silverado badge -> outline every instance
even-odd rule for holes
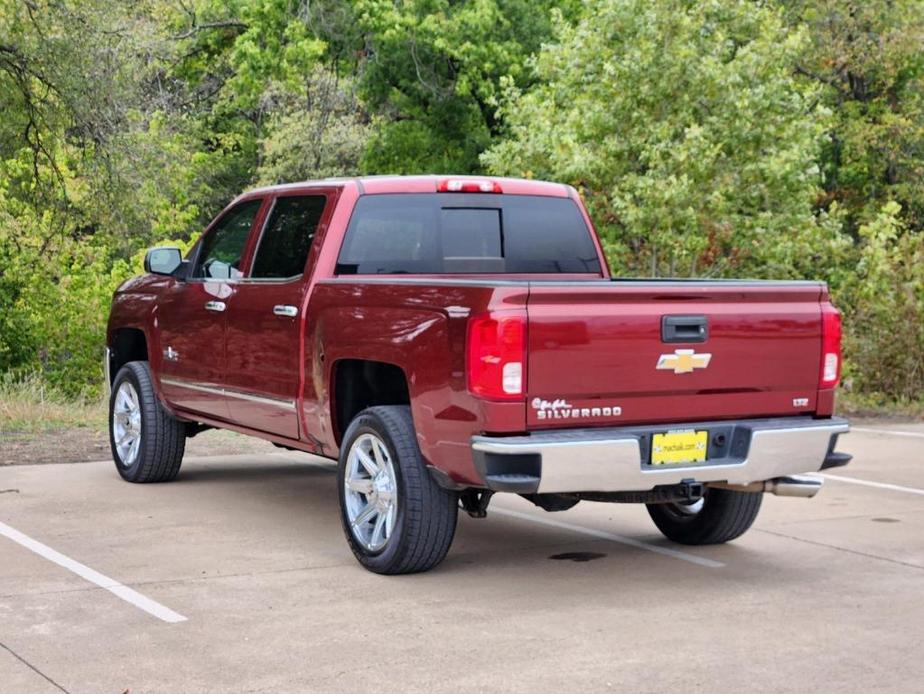
[[[606,406],[576,407],[563,398],[558,398],[551,401],[536,397],[532,401],[532,406],[536,411],[537,418],[541,420],[550,419],[585,418],[591,417],[595,418],[621,416],[622,410],[620,406],[612,405]]]
[[[656,369],[661,370],[671,370],[676,374],[691,373],[696,369],[705,368],[710,364],[712,354],[708,353],[695,353],[695,351],[690,349],[678,349],[672,354],[661,354],[657,363]]]

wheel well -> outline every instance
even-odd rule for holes
[[[334,426],[337,443],[339,444],[348,425],[357,414],[368,407],[379,405],[408,405],[410,401],[406,376],[401,368],[392,364],[366,360],[345,359],[337,362],[335,366],[334,391]]]
[[[132,328],[121,328],[114,331],[112,340],[109,346],[110,352],[109,363],[110,384],[122,366],[131,361],[147,361],[149,357],[144,333],[140,329]]]

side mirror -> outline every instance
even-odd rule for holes
[[[147,272],[162,275],[173,275],[176,270],[182,265],[183,261],[181,253],[179,249],[175,247],[161,247],[149,249],[146,254],[144,261],[144,270]]]

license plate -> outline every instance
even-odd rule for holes
[[[664,433],[654,434],[652,441],[651,465],[664,465],[702,462],[706,460],[708,432],[704,431],[686,430],[682,431],[672,431]]]

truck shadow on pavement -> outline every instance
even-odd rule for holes
[[[226,466],[215,463],[203,463],[199,462],[184,466],[174,484],[189,484],[242,481],[249,482],[253,480],[271,482],[275,485],[290,477],[301,480],[317,478],[333,478],[336,470],[332,465],[329,471],[320,465],[310,463],[270,460],[254,460],[253,464]]]
[[[578,516],[572,512],[549,514],[513,499],[502,499],[505,508],[515,504],[520,512],[536,516],[538,522],[491,513],[483,520],[472,519],[461,512],[454,545],[445,561],[430,573],[417,575],[410,580],[430,580],[451,573],[463,573],[469,578],[506,572],[519,575],[526,569],[563,580],[587,574],[654,583],[694,585],[733,578],[761,583],[770,579],[776,584],[811,580],[815,569],[789,561],[774,539],[766,553],[755,549],[753,539],[744,547],[740,541],[719,547],[691,548],[670,543],[653,529],[643,507],[582,503],[578,508],[591,510]],[[208,487],[208,503],[236,509],[235,522],[245,527],[255,523],[265,532],[273,532],[284,546],[294,546],[308,554],[321,547],[327,554],[341,546],[345,565],[352,562],[340,524],[334,465],[322,462],[263,459],[227,463],[190,461],[170,488],[197,488],[197,497]],[[583,535],[578,531],[541,524],[546,518],[619,536],[655,548],[663,548],[695,557],[707,557],[725,566],[707,567],[616,541]],[[554,556],[591,554],[596,561],[550,561]],[[356,564],[356,572],[365,572]]]

